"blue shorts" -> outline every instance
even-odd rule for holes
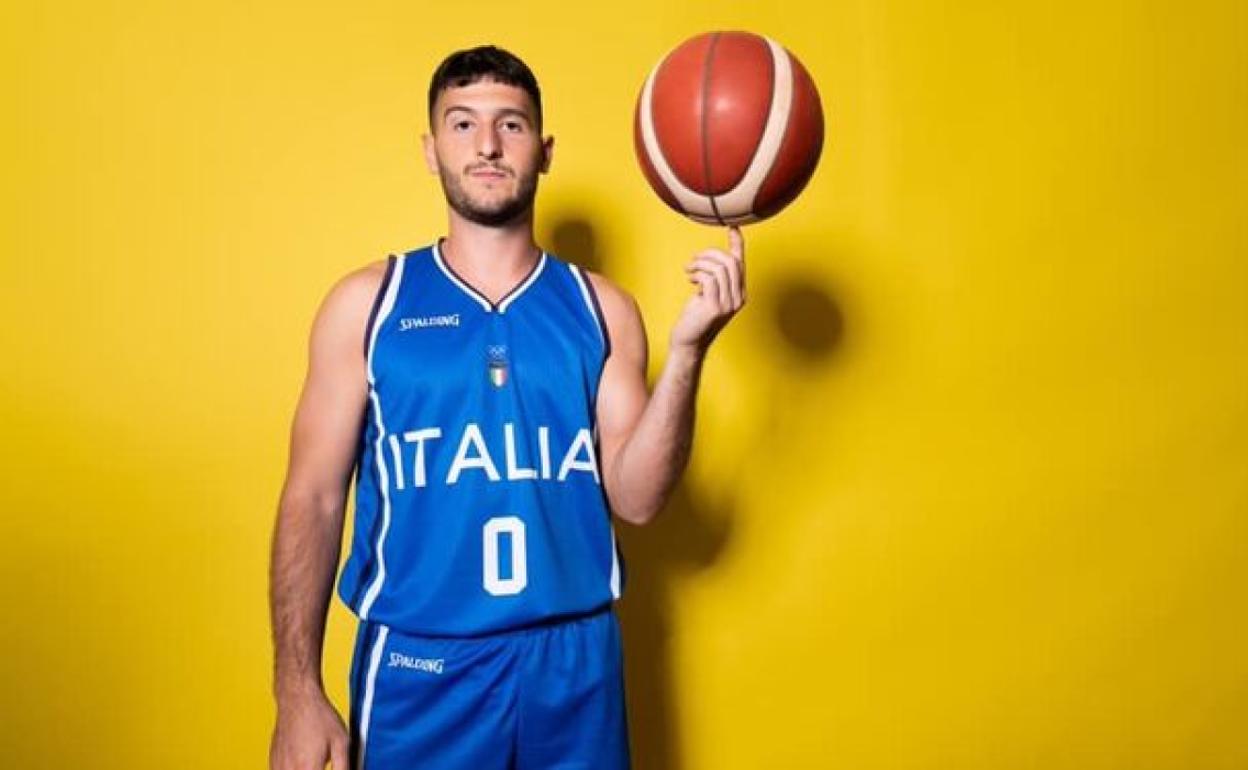
[[[351,669],[351,733],[352,767],[358,770],[581,770],[627,770],[629,761],[620,633],[615,613],[609,610],[583,618],[480,638],[435,638],[404,634],[380,624],[364,621],[359,626]]]

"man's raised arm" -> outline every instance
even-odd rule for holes
[[[685,268],[697,291],[686,303],[670,335],[668,357],[652,394],[647,394],[645,379],[647,356],[646,335],[639,312],[630,297],[601,278],[592,275],[613,346],[600,382],[597,411],[604,485],[613,513],[631,523],[644,524],[658,514],[688,462],[692,440],[696,396],[703,359],[714,338],[745,303],[744,272],[744,240],[738,228],[729,228],[729,250],[707,249],[697,254]]]

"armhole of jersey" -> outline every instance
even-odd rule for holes
[[[363,349],[365,360],[369,358],[372,333],[380,307],[387,292],[394,270],[396,262],[396,256],[391,253],[388,257],[386,270],[373,302],[364,332]]]
[[[588,307],[599,328],[604,346],[603,358],[604,362],[611,356],[611,340],[607,324],[596,292],[590,280],[587,272],[577,265],[570,265],[583,289],[587,302]]]

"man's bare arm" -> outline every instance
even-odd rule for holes
[[[367,399],[363,338],[367,317],[384,274],[385,262],[376,262],[343,278],[331,289],[319,309],[310,335],[308,370],[291,429],[289,466],[280,499],[272,543],[270,598],[274,651],[274,691],[279,712],[270,755],[271,767],[286,770],[322,769],[329,758],[336,770],[346,770],[346,734],[340,719],[325,698],[320,671],[326,616],[340,550],[346,500]]]
[[[632,523],[645,524],[657,514],[685,469],[691,450],[697,389],[705,354],[716,335],[744,304],[744,242],[738,229],[731,228],[729,252],[709,248],[695,256],[687,268],[689,280],[698,286],[698,293],[689,299],[671,334],[668,357],[652,394],[647,394],[645,379],[648,351],[644,326],[634,301],[600,276],[591,275],[611,337],[612,349],[600,382],[597,410],[604,486],[614,514]]]

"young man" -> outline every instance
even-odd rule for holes
[[[490,46],[454,53],[437,68],[430,87],[426,162],[440,178],[448,204],[449,234],[434,244],[366,266],[344,277],[329,291],[312,325],[308,374],[293,420],[290,459],[273,538],[271,592],[278,715],[269,757],[274,770],[337,769],[398,770],[626,768],[629,764],[619,634],[611,603],[620,595],[621,571],[609,514],[642,525],[657,514],[688,460],[699,371],[711,340],[745,302],[741,232],[730,228],[730,249],[701,251],[685,268],[696,289],[670,333],[667,361],[651,395],[645,383],[647,344],[641,317],[631,297],[602,277],[560,261],[536,246],[532,229],[537,177],[550,168],[554,139],[542,136],[541,94],[530,69],[509,53]],[[341,542],[346,495],[353,469],[356,473],[355,533],[337,589],[360,621],[352,667],[350,730],[327,700],[319,675],[327,606]]]

